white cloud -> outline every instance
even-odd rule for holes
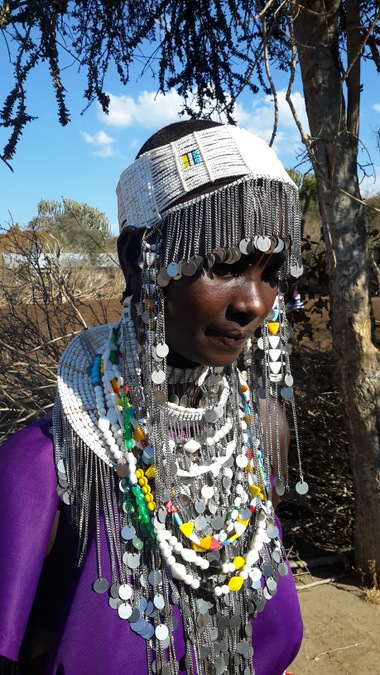
[[[273,98],[268,95],[264,97],[253,97],[251,108],[244,108],[239,102],[236,106],[235,116],[237,123],[269,142],[272,134],[274,119],[274,113]],[[290,152],[296,147],[302,146],[299,134],[289,106],[286,100],[286,90],[281,90],[277,92],[278,100],[278,128],[273,148],[280,154]],[[298,92],[294,92],[292,96],[293,103],[300,121],[307,134],[309,130],[303,95]]]
[[[109,94],[110,99],[109,114],[105,115],[98,104],[98,121],[109,126],[124,128],[138,126],[154,130],[179,119],[185,119],[179,113],[183,105],[183,100],[173,89],[165,95],[146,90],[141,92],[136,98],[129,96]],[[273,101],[271,96],[254,96],[249,107],[239,102],[236,105],[234,117],[239,125],[244,127],[268,141],[271,137],[274,117],[273,108]],[[279,119],[279,127],[274,146],[277,152],[291,150],[297,142],[301,144],[296,126],[286,99],[286,91],[281,89],[278,93]],[[304,129],[308,133],[308,126],[303,95],[299,92],[293,92],[292,100]],[[215,119],[225,120],[216,115]]]
[[[375,103],[373,106],[373,108],[376,112],[380,113],[380,105],[379,103]]]
[[[105,115],[102,111],[100,106],[98,105],[97,113],[98,121],[107,125],[120,128],[125,128],[137,125],[149,129],[157,129],[179,119],[179,113],[183,105],[183,101],[179,95],[173,90],[164,95],[159,93],[151,92],[145,90],[139,94],[136,100],[129,96],[120,96],[108,94],[110,99],[109,110],[109,114]]]
[[[102,130],[91,136],[88,132],[81,132],[84,139],[87,144],[93,145],[96,149],[93,154],[102,157],[109,157],[113,155],[113,149],[112,144],[116,141]]]
[[[120,129],[140,127],[147,129],[153,132],[170,123],[187,118],[178,114],[184,105],[182,99],[173,89],[165,95],[150,91],[144,90],[135,98],[130,96],[109,94],[110,99],[109,114],[105,115],[98,104],[97,113],[98,121],[108,126]],[[272,134],[274,114],[272,97],[256,95],[236,104],[234,117],[237,123],[269,142]],[[298,160],[297,155],[302,154],[304,149],[299,134],[286,98],[286,89],[277,92],[279,112],[279,121],[277,133],[273,147],[280,156],[286,166],[293,166]],[[309,130],[303,96],[299,91],[295,91],[291,97],[301,123],[307,134]],[[105,145],[102,156],[108,156],[113,153],[110,145]],[[141,143],[135,137],[130,142],[130,148],[138,147]],[[214,114],[213,118],[219,121],[226,122],[225,117]]]

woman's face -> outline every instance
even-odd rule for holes
[[[248,256],[242,256],[240,260],[232,265],[224,264],[216,265],[209,271],[202,271],[193,276],[174,280],[165,288],[166,341],[169,347],[168,363],[179,368],[191,367],[196,364],[215,366],[226,366],[236,360],[243,348],[244,344],[271,310],[277,291],[277,272],[283,261],[280,254],[268,255],[258,252]]]

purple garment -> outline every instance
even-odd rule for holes
[[[0,654],[16,661],[28,619],[41,570],[58,501],[51,439],[49,435],[50,421],[42,420],[15,435],[0,449],[0,530],[2,554],[0,558]],[[146,641],[133,633],[128,622],[120,619],[116,611],[108,607],[108,594],[98,595],[92,589],[92,584],[97,577],[96,544],[92,535],[87,556],[80,578],[72,583],[56,632],[45,673],[49,675],[123,675],[147,675]],[[302,640],[302,622],[294,581],[291,575],[280,579],[277,593],[253,623],[254,663],[257,675],[281,675],[296,656]],[[182,621],[178,608],[174,606],[173,611],[180,624],[174,634],[177,659],[180,664],[180,673],[185,674],[184,656],[185,652]],[[111,579],[110,567],[103,521],[101,527],[102,576]]]

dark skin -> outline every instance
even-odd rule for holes
[[[282,254],[268,254],[257,252],[248,256],[242,256],[234,265],[222,264],[216,265],[210,270],[201,270],[191,277],[184,276],[180,279],[174,280],[164,289],[166,329],[166,340],[169,347],[168,363],[179,368],[191,367],[195,365],[226,366],[235,361],[241,352],[247,339],[252,335],[271,309],[277,292],[277,275],[283,261]],[[120,261],[126,281],[126,295],[132,295],[135,302],[139,301],[141,284],[141,271],[137,263],[140,246],[141,233],[131,228],[125,228],[119,239],[118,249]]]
[[[283,261],[278,254],[270,256],[259,253],[243,257],[233,265],[223,264],[214,266],[210,271],[202,270],[192,277],[185,277],[171,282],[165,290],[166,341],[169,347],[168,363],[179,368],[186,368],[199,364],[213,366],[227,366],[237,359],[248,339],[267,315],[272,307],[277,291],[277,272]]]

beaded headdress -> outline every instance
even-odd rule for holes
[[[272,150],[264,142],[244,130],[229,126],[218,126],[199,131],[143,154],[122,175],[117,189],[120,226],[141,229],[141,300],[125,297],[120,324],[91,330],[76,338],[65,351],[60,364],[53,424],[60,497],[71,507],[79,539],[79,565],[85,558],[90,519],[91,498],[95,499],[97,529],[103,508],[113,579],[103,578],[98,550],[98,576],[93,585],[95,593],[109,593],[109,605],[147,644],[149,671],[174,675],[179,668],[175,653],[175,622],[172,611],[173,602],[181,608],[186,642],[186,672],[254,674],[250,622],[276,593],[279,576],[289,573],[270,498],[273,486],[279,495],[289,489],[287,464],[283,459],[281,436],[288,438],[285,407],[292,409],[298,455],[300,459],[289,355],[290,330],[286,321],[284,295],[287,274],[301,274],[299,205],[297,189]],[[203,365],[184,371],[168,366],[164,306],[165,287],[183,276],[191,276],[221,263],[231,265],[257,250],[268,255],[284,251],[277,298],[256,339],[248,339],[239,362],[223,368]],[[299,460],[300,477],[295,489],[301,494],[308,491]]]

